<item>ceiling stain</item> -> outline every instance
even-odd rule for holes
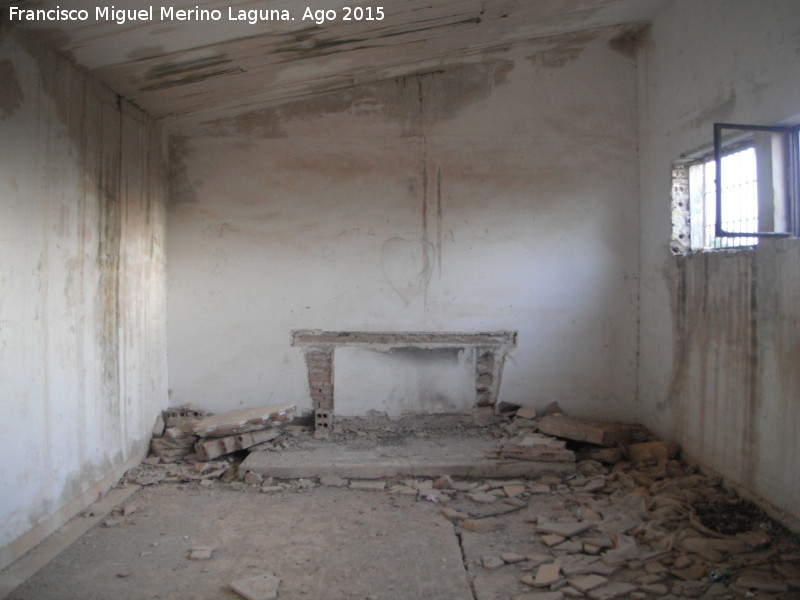
[[[286,137],[287,133],[281,125],[296,120],[307,120],[333,114],[348,113],[361,116],[373,114],[400,125],[402,136],[416,135],[439,122],[455,118],[463,108],[489,97],[495,88],[503,84],[514,67],[513,60],[495,60],[489,62],[455,65],[432,72],[356,86],[338,92],[317,94],[301,100],[284,103],[275,107],[253,111],[235,117],[206,121],[200,129],[200,134],[213,137],[242,136],[253,139],[257,138],[272,139]]]
[[[281,120],[277,110],[272,108],[245,113],[236,117],[217,119],[203,124],[202,134],[211,137],[244,137],[254,139],[274,139],[287,137],[287,133],[281,126]]]
[[[156,46],[150,46],[139,48],[128,53],[127,57],[132,60],[139,60],[156,58],[165,56],[167,54],[162,45],[158,45]]]
[[[638,49],[645,43],[649,30],[649,26],[645,26],[634,28],[624,31],[617,36],[611,39],[608,43],[610,48],[630,58],[635,58]]]
[[[193,83],[216,77],[244,72],[239,66],[235,65],[231,59],[224,55],[218,55],[197,59],[189,60],[179,63],[162,63],[151,68],[145,75],[145,80],[153,82],[140,88],[141,91],[150,91]]]
[[[559,36],[550,40],[548,46],[543,50],[528,57],[531,62],[536,65],[547,68],[562,68],[579,57],[589,43],[591,43],[599,37],[599,32],[593,31],[587,31],[567,35]]]
[[[344,92],[349,88],[444,70],[446,79],[457,64],[495,58],[503,50],[521,45],[540,48],[531,61],[548,68],[561,68],[577,58],[588,41],[579,38],[587,32],[649,22],[670,0],[478,0],[405,0],[387,7],[381,20],[345,21],[340,16],[320,26],[298,19],[307,4],[298,0],[284,0],[282,7],[299,16],[295,22],[260,22],[244,28],[228,21],[179,23],[163,21],[119,23],[102,21],[49,23],[21,22],[7,23],[7,27],[29,29],[110,87],[118,95],[184,132],[202,123],[299,101],[313,95]],[[251,4],[251,0],[207,0],[202,8],[226,11],[230,5]],[[615,49],[627,53],[631,40],[621,38],[613,43]],[[37,7],[55,8],[60,0],[36,0]],[[273,126],[267,126],[263,135],[280,134]]]

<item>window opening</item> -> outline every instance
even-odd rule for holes
[[[755,149],[751,146],[728,153],[722,157],[723,167],[728,174],[721,189],[721,209],[722,219],[717,219],[716,161],[712,158],[689,166],[689,199],[692,249],[705,249],[728,248],[757,245],[758,237],[749,236],[725,237],[716,235],[718,223],[726,231],[733,231],[749,233],[758,232],[758,213],[757,180]]]
[[[799,232],[798,187],[800,144],[799,127],[775,127],[718,123],[714,125],[714,146],[712,152],[694,159],[677,163],[673,167],[673,228],[672,251],[677,254],[698,251],[750,247],[757,245],[761,238],[797,237]]]

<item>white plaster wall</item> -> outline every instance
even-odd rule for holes
[[[499,400],[540,407],[555,400],[575,415],[628,419],[635,398],[638,192],[636,165],[636,74],[634,58],[609,46],[614,29],[512,47],[442,68],[440,72],[367,86],[204,125],[197,137],[172,139],[168,295],[171,404],[190,402],[217,411],[269,402],[291,402],[310,409],[302,350],[290,346],[291,329],[362,330],[519,331],[518,346],[507,359]],[[362,413],[383,406],[390,389],[377,399],[354,384],[348,410]],[[336,356],[336,369],[355,377],[363,359],[346,352]],[[408,390],[418,389],[425,376],[421,368]],[[416,403],[412,390],[402,400]]]
[[[476,359],[474,349],[446,348],[423,349],[415,348],[394,348],[387,351],[381,351],[357,347],[345,347],[336,350],[334,377],[335,401],[335,414],[339,416],[364,416],[365,410],[373,410],[387,414],[390,418],[413,414],[471,413],[475,403],[475,369]]]
[[[5,449],[0,467],[4,490],[0,497],[0,568],[8,564],[115,483],[126,467],[139,461],[146,450],[155,416],[166,403],[166,335],[164,245],[166,171],[160,131],[140,111],[119,102],[112,92],[18,32],[4,27],[0,33],[0,348],[0,435]]]
[[[638,415],[643,422],[661,435],[682,443],[684,451],[784,511],[785,520],[800,524],[800,380],[797,375],[800,346],[799,248],[797,241],[765,241],[754,251],[677,258],[670,255],[670,168],[673,160],[711,145],[713,122],[766,124],[797,123],[800,112],[800,79],[796,76],[800,48],[800,5],[792,0],[771,0],[755,3],[744,0],[712,0],[701,2],[678,0],[656,19],[640,60],[641,187],[641,360]]]

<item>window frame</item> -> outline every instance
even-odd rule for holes
[[[772,238],[784,239],[800,236],[800,208],[797,203],[800,198],[800,126],[770,126],[724,123],[713,123],[714,139],[713,157],[716,169],[715,182],[715,199],[716,207],[715,238],[731,238],[740,237],[765,239]],[[722,197],[724,189],[722,165],[722,157],[730,151],[731,145],[724,146],[723,133],[725,129],[746,132],[767,132],[783,134],[786,140],[787,157],[785,166],[787,183],[787,211],[786,226],[788,231],[771,231],[739,232],[723,230],[724,220],[722,210],[723,206]]]

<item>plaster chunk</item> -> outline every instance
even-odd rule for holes
[[[257,576],[243,579],[232,582],[229,584],[232,590],[247,600],[276,600],[278,597],[278,591],[281,580],[271,573],[267,573]]]

